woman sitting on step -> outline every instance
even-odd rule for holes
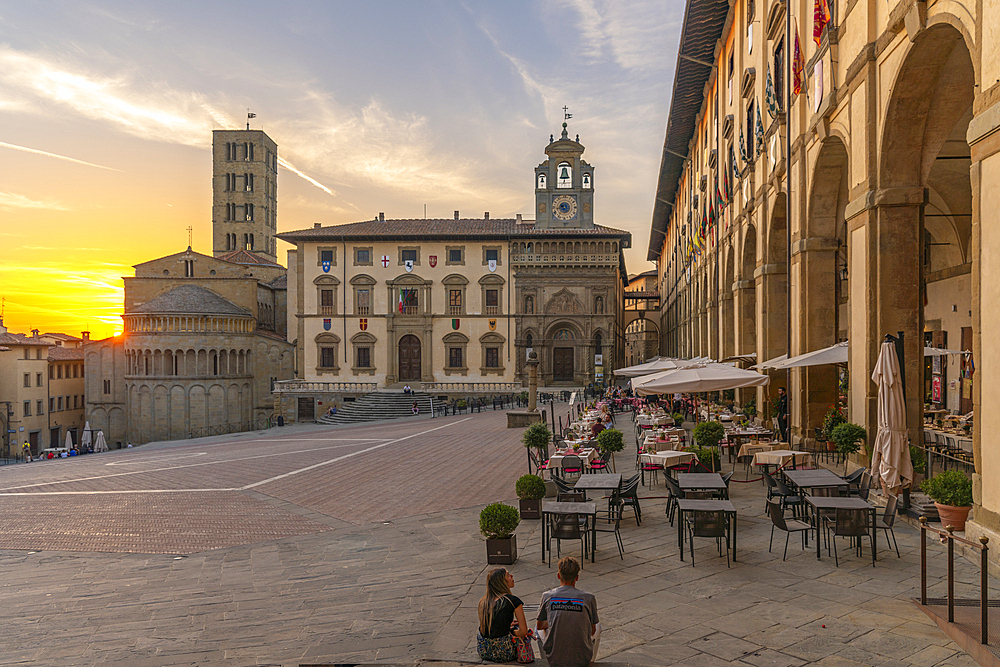
[[[487,578],[487,591],[478,604],[479,628],[477,635],[477,651],[482,659],[493,662],[510,662],[516,659],[516,642],[525,640],[530,631],[525,618],[522,601],[511,593],[514,582],[513,574],[504,568],[500,567],[490,571]]]

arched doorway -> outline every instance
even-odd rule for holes
[[[398,344],[398,359],[399,381],[419,381],[421,378],[421,344],[419,338],[411,334],[407,334],[401,338]]]
[[[561,328],[554,333],[553,340],[553,356],[552,377],[554,382],[574,382],[574,337],[571,330],[567,328]]]

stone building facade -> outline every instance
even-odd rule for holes
[[[93,430],[103,430],[110,445],[185,438],[218,430],[246,430],[269,418],[274,407],[270,392],[274,382],[292,377],[293,352],[285,337],[285,268],[241,250],[216,259],[190,250],[138,264],[135,277],[125,278],[124,334],[86,345],[87,413]]]
[[[289,328],[297,342],[297,377],[310,382],[373,382],[379,385],[449,383],[456,386],[501,382],[526,382],[525,354],[530,347],[540,355],[540,380],[547,386],[584,386],[617,365],[625,349],[620,311],[625,279],[623,249],[630,245],[629,233],[593,224],[594,169],[582,159],[583,145],[569,139],[565,127],[561,140],[550,139],[546,160],[535,169],[535,199],[541,222],[520,219],[463,218],[426,220],[387,220],[382,213],[376,220],[283,233],[278,237],[297,246],[289,254]]]
[[[626,298],[624,308],[628,319],[625,330],[625,365],[630,366],[646,362],[659,354],[659,334],[657,326],[659,303],[658,298],[639,298],[640,295],[657,295],[659,284],[658,272],[654,269],[630,277],[626,291]]]
[[[0,421],[4,427],[3,442],[5,449],[9,443],[9,455],[16,455],[23,443],[28,442],[34,455],[46,447],[62,445],[52,442],[49,427],[48,402],[49,395],[48,378],[48,356],[52,343],[40,339],[35,329],[30,336],[9,333],[0,319]]]
[[[758,404],[778,386],[789,384],[791,440],[808,441],[830,407],[843,399],[851,420],[876,431],[878,387],[870,380],[884,335],[904,332],[907,424],[911,441],[921,442],[924,400],[964,413],[975,407],[974,533],[1000,537],[1000,452],[996,415],[980,400],[993,394],[1000,359],[987,343],[997,328],[1000,270],[988,258],[1000,239],[996,218],[1000,173],[1000,61],[996,58],[999,15],[986,3],[900,0],[886,4],[828,0],[829,17],[810,0],[688,1],[655,203],[648,257],[659,265],[663,354],[686,356],[756,355],[758,361],[816,350],[846,339],[849,352],[848,373],[842,378],[834,365],[777,372],[770,388],[758,390]],[[924,360],[924,344],[973,351],[938,365]]]
[[[213,200],[212,211],[213,233],[213,253],[216,257],[239,250],[250,251],[276,263],[277,203],[277,178],[278,162],[277,145],[265,132],[249,129],[243,130],[213,130],[212,162],[213,166]]]

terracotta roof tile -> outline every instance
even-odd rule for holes
[[[7,345],[28,345],[52,347],[54,344],[20,334],[8,333],[0,333],[0,344]]]
[[[57,346],[49,350],[48,355],[48,359],[57,361],[78,360],[82,360],[84,357],[84,352],[82,348],[66,348]]]
[[[235,315],[248,316],[249,312],[208,289],[195,285],[185,284],[168,291],[147,302],[140,305],[127,314],[208,314]]]
[[[396,239],[417,238],[423,239],[436,238],[484,237],[503,238],[511,236],[521,237],[586,235],[591,236],[627,236],[630,232],[597,225],[592,229],[558,229],[536,230],[533,221],[522,221],[519,225],[517,219],[400,219],[396,220],[374,220],[286,232],[276,235],[286,241],[333,240],[347,239],[390,238]]]
[[[239,249],[215,258],[233,263],[244,265],[261,265],[284,268],[278,264],[253,252],[248,251],[244,249]]]

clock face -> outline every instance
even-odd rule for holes
[[[577,209],[577,204],[574,197],[567,195],[561,195],[553,199],[553,214],[557,219],[564,220],[569,220],[576,217]]]

